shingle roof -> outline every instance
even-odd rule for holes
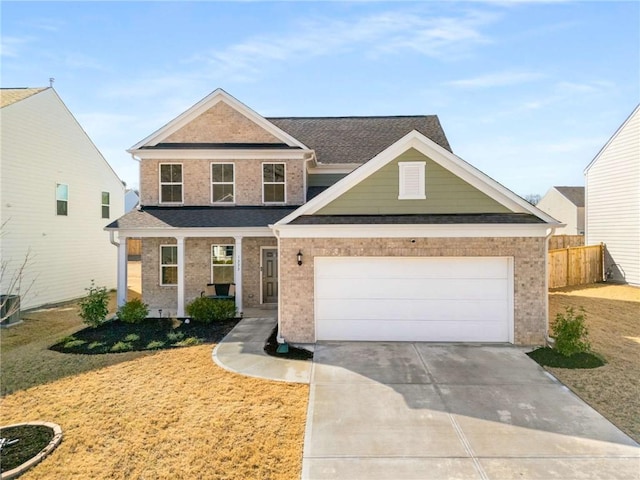
[[[570,201],[577,207],[585,207],[585,192],[584,187],[560,186],[553,187]]]
[[[346,163],[365,163],[379,153],[413,130],[420,132],[447,150],[452,151],[437,116],[429,115],[427,116],[393,116],[371,117],[310,117],[268,118],[266,119],[310,148],[315,150],[318,162],[327,164]]]
[[[239,227],[262,227],[276,222],[291,213],[298,207],[294,206],[278,206],[270,207],[258,206],[212,207],[186,206],[188,207],[145,207],[140,210],[134,210],[126,214],[106,227],[112,229],[142,229],[165,228],[201,228],[224,227],[228,228]]]
[[[20,101],[29,97],[46,89],[46,88],[0,88],[0,108],[7,106]]]
[[[305,225],[352,224],[360,225],[383,224],[526,224],[545,223],[543,220],[531,214],[515,213],[484,213],[482,214],[417,214],[395,215],[303,215],[293,220],[291,224]]]

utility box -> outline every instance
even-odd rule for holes
[[[16,295],[0,295],[0,327],[7,327],[16,324],[20,322],[20,296]]]

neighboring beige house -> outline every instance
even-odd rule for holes
[[[264,118],[222,90],[217,90],[129,150],[140,162],[141,207],[106,227],[119,239],[119,302],[126,300],[126,238],[142,237],[142,296],[152,308],[184,317],[186,305],[201,294],[207,283],[235,282],[237,308],[277,305],[280,339],[299,345],[324,340],[402,340],[508,342],[519,344],[541,344],[547,333],[546,238],[561,224],[453,154],[436,116],[281,118]]]
[[[640,285],[640,106],[638,106],[600,151],[585,170],[586,188],[586,245],[601,243],[606,244],[605,259],[605,276],[607,280],[626,282],[633,285]]]
[[[0,150],[0,219],[2,226],[0,241],[0,258],[7,268],[2,277],[0,293],[20,295],[22,310],[84,296],[93,279],[98,286],[116,287],[116,250],[110,243],[109,234],[104,231],[104,225],[124,214],[124,186],[53,88],[2,88],[0,92],[1,145]],[[21,280],[21,286],[10,287],[11,280],[24,262],[28,258]]]
[[[567,226],[556,229],[555,235],[584,235],[585,208],[584,195],[584,187],[578,186],[553,186],[536,205],[536,207]]]

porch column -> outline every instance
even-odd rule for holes
[[[239,236],[234,237],[235,241],[235,249],[234,247],[235,255],[234,263],[235,265],[235,275],[234,275],[236,287],[236,305],[239,315],[242,316],[243,308],[243,297],[242,274],[242,237]]]
[[[185,317],[185,252],[184,244],[185,240],[184,237],[176,237],[177,243],[177,262],[178,260],[177,271],[177,317]]]
[[[127,236],[119,236],[118,251],[117,274],[117,306],[119,307],[125,304],[127,300],[127,296],[128,262]]]

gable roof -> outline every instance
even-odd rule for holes
[[[42,91],[50,87],[44,87],[40,88],[0,88],[0,108],[16,103]]]
[[[266,118],[272,123],[302,142],[309,148],[315,150],[317,162],[324,164],[332,164],[365,163],[410,132],[414,130],[424,135],[445,149],[452,151],[436,114],[424,116],[327,117],[304,117]]]
[[[305,145],[267,120],[251,109],[221,89],[217,89],[187,110],[153,133],[130,148],[128,152],[132,153],[135,151],[144,147],[152,147],[157,145],[172,134],[177,131],[220,102],[224,102],[274,136],[282,141],[285,146],[302,148],[306,149]],[[198,148],[209,148],[211,147],[200,147]]]
[[[584,187],[576,186],[577,187],[567,186],[555,186],[554,188],[565,197],[572,203],[577,207],[585,207],[585,191]]]
[[[635,117],[640,114],[640,104],[638,104],[633,111],[625,120],[623,123],[615,132],[597,154],[584,170],[585,176],[591,168],[597,161],[608,147],[631,121]]]
[[[414,130],[406,135],[382,152],[324,191],[289,215],[279,221],[274,225],[284,225],[292,223],[295,219],[303,215],[312,215],[341,195],[411,148],[415,149],[509,209],[514,213],[520,213],[531,214],[541,219],[546,223],[556,225],[561,225],[558,221],[509,190],[471,165],[436,143],[421,133]]]

